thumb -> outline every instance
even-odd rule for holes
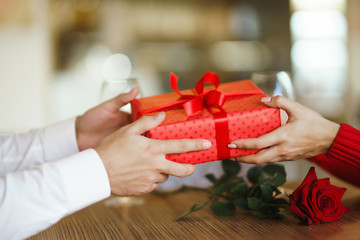
[[[285,97],[278,95],[280,96],[270,97],[265,97],[261,99],[261,103],[262,102],[268,106],[270,107],[283,109],[289,116],[295,116],[295,117],[299,114],[299,110],[301,110],[301,106],[300,104]]]
[[[142,134],[153,128],[154,128],[161,124],[161,122],[163,122],[165,118],[165,113],[163,112],[161,112],[153,116],[144,116],[139,119],[128,125],[129,127],[129,131],[133,132],[137,134]]]
[[[130,91],[131,92],[121,94],[109,100],[104,103],[108,109],[112,110],[113,111],[118,111],[118,109],[127,104],[131,101],[135,99],[139,92],[140,91],[136,88],[135,88]]]

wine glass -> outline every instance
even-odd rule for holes
[[[295,100],[295,94],[291,78],[289,73],[285,71],[266,71],[262,72],[254,72],[251,77],[251,79],[263,92],[269,96],[274,96],[281,95],[289,99]],[[284,110],[280,109],[281,125],[285,124],[288,120],[288,116]]]
[[[135,87],[139,88],[137,78],[128,78],[126,79],[112,79],[110,80],[104,79],[100,90],[100,102],[103,102],[117,96],[117,95],[131,91]],[[123,111],[125,111],[130,113],[131,109],[130,104],[127,104],[120,109]]]
[[[264,72],[254,72],[251,77],[251,80],[263,91],[269,96],[281,95],[287,98],[292,100],[296,100],[295,93],[290,74],[285,71],[266,71]],[[290,163],[280,163],[285,166],[288,176],[291,176],[291,179],[294,180],[298,178],[300,173],[303,168],[300,162],[295,162]],[[288,116],[286,112],[282,109],[280,109],[281,126],[282,125],[286,124],[288,120]],[[247,166],[242,166],[245,168]]]
[[[113,54],[106,59],[104,63],[102,68],[103,80],[100,91],[100,102],[108,100],[122,93],[128,92],[135,87],[140,87],[136,78],[130,78],[131,70],[131,63],[129,59],[126,55],[122,54]],[[120,109],[127,112],[131,112],[130,104],[128,104]]]
[[[293,86],[290,75],[288,72],[284,71],[270,71],[266,72],[254,72],[251,77],[251,80],[263,91],[269,96],[272,96],[281,95],[288,98],[292,100],[295,100],[295,94]]]

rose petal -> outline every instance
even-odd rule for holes
[[[317,180],[317,176],[314,167],[311,167],[308,172],[308,173],[305,178],[301,184],[292,194],[293,194],[295,199],[299,199],[299,198],[301,194],[301,190],[302,192],[303,188],[310,185]]]
[[[292,194],[289,197],[289,201],[290,205],[288,209],[291,212],[296,216],[301,219],[306,220],[308,218],[306,214],[304,214],[298,206],[295,199],[294,198]]]

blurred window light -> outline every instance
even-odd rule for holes
[[[346,0],[291,0],[290,3],[292,9],[299,10],[299,11],[304,10],[314,10],[335,9],[344,12],[346,8]]]
[[[346,90],[346,86],[342,81],[346,76],[347,73],[346,68],[340,68],[327,69],[323,69],[295,68],[298,73],[293,77],[294,81],[295,88],[297,89],[297,93],[301,96],[308,98],[337,98],[342,97]],[[323,111],[320,108],[319,111]]]
[[[326,10],[324,11],[297,11],[292,15],[290,20],[290,24],[292,35],[294,39],[308,39],[331,38],[345,38],[347,33],[347,22],[345,16],[341,12],[333,10]]]
[[[252,71],[264,69],[269,66],[271,57],[270,51],[268,49],[263,43],[255,41],[223,41],[215,43],[210,49],[209,52],[211,61],[214,66],[219,69],[223,71]]]
[[[331,40],[300,40],[295,42],[291,50],[291,57],[294,65],[297,67],[314,69],[315,68],[322,68],[320,69],[343,67],[347,65],[347,61],[348,59],[346,46],[344,45],[342,41],[329,39]]]
[[[347,87],[347,65],[348,61],[347,38],[347,20],[344,15],[346,10],[346,0],[291,0],[291,5],[293,13],[291,17],[290,24],[292,38],[294,42],[291,49],[291,55],[294,85],[298,96],[315,110],[326,116],[337,117],[341,115],[344,104],[344,97]],[[325,105],[328,103],[337,103],[335,104]]]

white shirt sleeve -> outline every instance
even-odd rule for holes
[[[30,170],[20,171],[8,174],[0,179],[0,233],[1,239],[23,239],[31,236],[45,229],[58,221],[65,216],[110,196],[110,186],[107,174],[101,160],[95,150],[89,149],[84,151],[62,159],[49,163],[45,163]]]
[[[42,129],[34,130],[28,133],[14,134],[7,137],[0,137],[0,239],[24,239],[45,229],[58,221],[63,217],[105,198],[110,196],[110,185],[104,165],[95,150],[91,149],[79,152],[75,134],[75,118]]]
[[[75,118],[74,118],[50,126],[42,129],[33,130],[27,133],[19,133],[8,136],[4,136],[0,137],[0,176],[4,176],[7,173],[32,168],[32,167],[46,162],[50,162],[70,155],[79,152],[75,134]]]

